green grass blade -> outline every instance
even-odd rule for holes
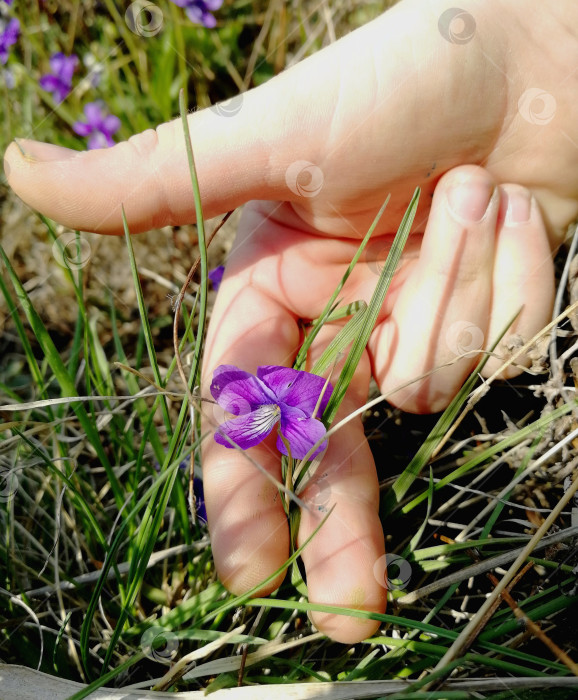
[[[364,307],[357,311],[351,319],[332,340],[315,363],[311,370],[311,373],[321,375],[335,362],[338,356],[357,336],[363,328],[367,307],[364,303]]]
[[[12,266],[2,246],[0,244],[0,255],[5,265],[17,296],[36,337],[61,388],[63,396],[73,397],[78,396],[74,383],[74,377],[70,376],[64,363],[47,330],[31,302]],[[81,403],[74,402],[71,406],[106,472],[115,496],[117,507],[122,508],[124,501],[122,488],[113,470],[109,460],[104,450],[95,424]]]
[[[206,238],[200,191],[195,164],[187,115],[188,115],[184,88],[179,91],[179,106],[184,135],[189,168],[195,204],[200,262],[199,309],[199,315],[197,324],[196,341],[191,366],[190,374],[192,379],[191,383],[193,387],[197,385],[201,366],[201,355],[204,345],[206,322],[208,291],[208,264]]]
[[[497,454],[515,445],[540,431],[551,422],[571,411],[578,405],[578,399],[556,409],[521,429],[516,433],[507,437],[480,453],[438,481],[434,486],[434,492],[439,490]],[[417,496],[407,504],[401,508],[401,512],[407,513],[427,498],[427,491]]]
[[[155,382],[158,386],[164,387],[158,364],[149,321],[139,276],[131,238],[124,210],[123,207],[122,214],[123,224],[129,259],[141,322],[149,359]],[[170,437],[172,430],[166,398],[163,396],[160,403],[162,411],[164,424],[168,434]]]
[[[387,198],[382,206],[368,231],[362,241],[357,251],[343,276],[318,319],[315,319],[312,323],[311,331],[305,340],[296,358],[294,365],[295,369],[302,369],[305,365],[307,352],[322,326],[326,322],[333,316],[334,308],[338,296],[357,263],[386,208],[390,198],[389,194]]]
[[[391,513],[396,506],[403,498],[430,459],[435,450],[451,426],[479,379],[480,373],[489,358],[489,354],[484,354],[458,393],[447,407],[430,433],[422,444],[410,463],[396,480],[387,494],[383,502],[384,513]],[[515,317],[513,317],[492,345],[489,352],[493,351],[507,331]]]
[[[418,204],[420,192],[419,188],[417,188],[405,213],[396,235],[372,297],[363,318],[364,322],[359,334],[354,341],[342,371],[336,384],[323,416],[326,425],[330,425],[336,415],[372,332],[400,259],[404,247],[411,230]],[[379,217],[384,210],[385,204],[380,211]],[[374,226],[378,223],[376,218]]]
[[[480,536],[483,538],[488,537],[495,523],[506,506],[509,499],[513,491],[513,489],[503,496],[501,500],[497,502],[484,527]],[[514,480],[526,469],[534,454],[543,436],[541,433],[534,441],[526,453],[514,475]]]
[[[8,309],[8,314],[15,326],[25,354],[26,358],[33,380],[34,386],[38,388],[40,397],[44,398],[48,398],[43,377],[26,334],[25,330],[11,295],[1,275],[0,278],[0,289],[5,299]],[[47,410],[51,419],[54,417],[49,407]]]

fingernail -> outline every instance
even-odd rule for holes
[[[501,187],[501,195],[505,201],[506,207],[505,221],[506,225],[515,225],[528,223],[531,215],[531,195],[529,191],[524,188],[507,190]]]
[[[484,216],[492,197],[494,190],[494,184],[489,178],[481,177],[476,178],[471,178],[466,181],[457,183],[449,188],[447,193],[448,205],[453,216],[460,221],[468,223],[475,223],[480,221]]]
[[[80,152],[74,150],[54,145],[27,139],[14,138],[14,142],[24,157],[28,160],[42,162],[52,162],[68,160]]]

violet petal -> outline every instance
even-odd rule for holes
[[[92,150],[110,147],[110,146],[114,145],[114,141],[110,137],[103,133],[99,131],[93,130],[88,139],[88,149]]]
[[[100,128],[104,134],[111,136],[116,133],[119,129],[121,125],[120,119],[114,115],[107,115],[103,120]]]
[[[87,103],[84,108],[84,113],[86,117],[88,124],[92,126],[93,129],[100,129],[103,117],[103,113],[102,106],[100,102],[93,102],[91,103]]]
[[[216,27],[217,21],[215,17],[209,12],[202,12],[201,23],[204,27],[211,29]]]
[[[225,269],[224,265],[219,265],[213,269],[208,271],[208,277],[212,284],[215,291],[218,291],[224,274]]]
[[[74,54],[69,57],[65,57],[60,70],[60,77],[63,82],[67,84],[71,84],[73,74],[78,63],[78,57]]]
[[[73,131],[80,136],[84,137],[88,137],[92,133],[93,129],[91,125],[85,123],[80,121],[78,121],[73,124]]]
[[[242,379],[227,381],[221,378],[217,380],[219,389],[213,390],[213,383],[210,390],[220,406],[226,411],[235,415],[239,415],[246,414],[257,409],[258,405],[277,404],[275,397],[260,380],[252,375]],[[216,390],[218,398],[214,395]]]
[[[204,13],[202,9],[195,5],[186,8],[185,12],[190,21],[196,24],[204,24],[203,19]]]
[[[281,432],[289,444],[291,449],[291,457],[299,459],[303,459],[314,445],[326,435],[326,430],[324,425],[318,420],[310,418],[304,417],[303,412],[296,408],[287,407],[283,407],[281,415]],[[326,448],[327,441],[324,441],[308,459],[312,459]],[[277,442],[277,447],[283,454],[287,455],[287,449],[279,436]]]
[[[229,382],[242,380],[252,377],[250,373],[240,369],[233,365],[220,365],[213,371],[213,378],[210,389],[213,398],[218,402],[222,390]]]
[[[207,9],[208,10],[212,12],[217,10],[220,9],[223,4],[223,0],[204,0],[204,3]]]
[[[56,76],[50,74],[46,74],[39,79],[39,84],[41,88],[49,92],[53,92],[58,90],[60,86],[60,82]]]
[[[258,367],[257,376],[265,382],[275,393],[279,401],[289,406],[298,407],[311,416],[319,399],[325,383],[323,378],[308,372],[274,366]],[[324,393],[318,413],[318,417],[321,417],[331,395],[332,389],[330,383]]]
[[[228,448],[235,447],[223,436],[226,435],[243,450],[257,445],[269,434],[280,418],[281,412],[278,406],[274,404],[260,406],[252,412],[224,422],[218,428],[214,436],[217,443]]]
[[[60,75],[62,69],[65,63],[66,59],[65,55],[61,52],[57,52],[52,55],[49,60],[51,70],[56,76]]]

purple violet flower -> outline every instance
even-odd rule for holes
[[[52,73],[47,74],[42,76],[39,81],[40,87],[49,92],[54,93],[54,99],[61,103],[69,94],[72,88],[72,77],[79,60],[77,56],[73,54],[67,58],[62,52],[57,52],[50,57],[50,66]]]
[[[95,149],[109,147],[115,143],[112,137],[120,127],[121,123],[118,117],[107,113],[106,106],[101,102],[93,102],[85,105],[84,112],[86,118],[86,122],[78,121],[74,123],[73,128],[74,132],[79,135],[84,137],[88,137],[88,149]]]
[[[215,17],[210,13],[218,9],[223,5],[223,0],[170,0],[179,7],[184,8],[187,16],[193,23],[202,25],[208,28],[214,28],[217,24]]]
[[[205,502],[203,481],[200,477],[194,476],[193,479],[193,492],[195,501],[196,515],[198,523],[202,526],[207,524],[207,518]],[[185,459],[179,465],[179,470],[184,471],[190,467],[190,459]],[[155,459],[154,468],[157,473],[160,472],[160,465]]]
[[[0,18],[0,61],[3,65],[7,63],[9,51],[9,48],[17,42],[20,32],[20,24],[18,19],[12,18],[5,24]]]
[[[224,265],[220,265],[213,269],[208,272],[208,277],[212,284],[215,291],[218,291],[224,274],[225,269]]]
[[[195,499],[196,515],[198,522],[201,526],[207,524],[207,518],[204,494],[203,482],[201,478],[195,476],[193,479],[193,490]]]
[[[229,438],[242,449],[247,449],[260,443],[272,430],[276,424],[280,422],[280,431],[290,447],[292,457],[300,459],[304,458],[312,447],[326,435],[326,429],[322,422],[312,417],[325,384],[325,379],[310,373],[280,366],[260,366],[255,376],[232,365],[221,365],[215,369],[210,389],[213,397],[224,410],[238,417],[223,422],[215,433],[215,442],[229,448],[234,447],[225,436]],[[322,398],[316,415],[322,416],[333,389],[329,383]],[[279,435],[276,447],[287,456],[287,448]],[[311,459],[325,449],[328,442],[324,441],[309,458]]]

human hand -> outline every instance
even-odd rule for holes
[[[350,411],[364,402],[371,371],[385,393],[456,356],[454,343],[447,340],[455,323],[468,322],[490,342],[517,308],[526,305],[513,330],[527,338],[547,320],[552,296],[552,275],[547,236],[555,246],[577,211],[578,128],[573,106],[577,78],[572,75],[577,46],[573,2],[544,8],[539,2],[461,3],[477,25],[470,41],[456,45],[442,35],[444,5],[404,2],[379,19],[243,97],[240,112],[227,118],[210,109],[189,116],[206,215],[214,215],[252,199],[267,200],[247,206],[212,319],[205,361],[204,393],[214,366],[225,362],[252,371],[262,364],[290,364],[298,345],[296,319],[317,316],[388,192],[393,198],[367,253],[344,290],[345,301],[369,297],[388,244],[416,185],[423,189],[415,230],[343,409]],[[8,180],[25,201],[68,226],[107,233],[121,233],[120,205],[124,204],[132,232],[195,219],[180,122],[172,122],[108,150],[78,154],[65,149],[23,142],[26,158],[12,145],[6,156]],[[304,553],[311,601],[382,611],[385,605],[385,586],[373,576],[372,566],[383,553],[383,537],[377,513],[377,478],[360,423],[352,422],[332,438],[322,466],[334,513]],[[203,463],[209,521],[217,570],[230,589],[239,592],[256,584],[285,561],[289,546],[287,526],[280,499],[261,475],[236,452],[207,441]],[[440,410],[451,398],[476,360],[470,356],[390,397],[392,402],[410,410]],[[371,634],[378,625],[341,616],[313,615],[317,626],[338,640],[352,642]],[[524,97],[536,86],[555,99],[555,118],[542,124]],[[266,468],[279,472],[279,457],[260,444],[252,452]],[[314,178],[309,185],[298,180],[294,162],[307,161]],[[302,514],[300,541],[317,525],[314,515]],[[453,219],[446,201],[462,202],[461,215]],[[315,196],[303,196],[304,186],[314,187]]]

